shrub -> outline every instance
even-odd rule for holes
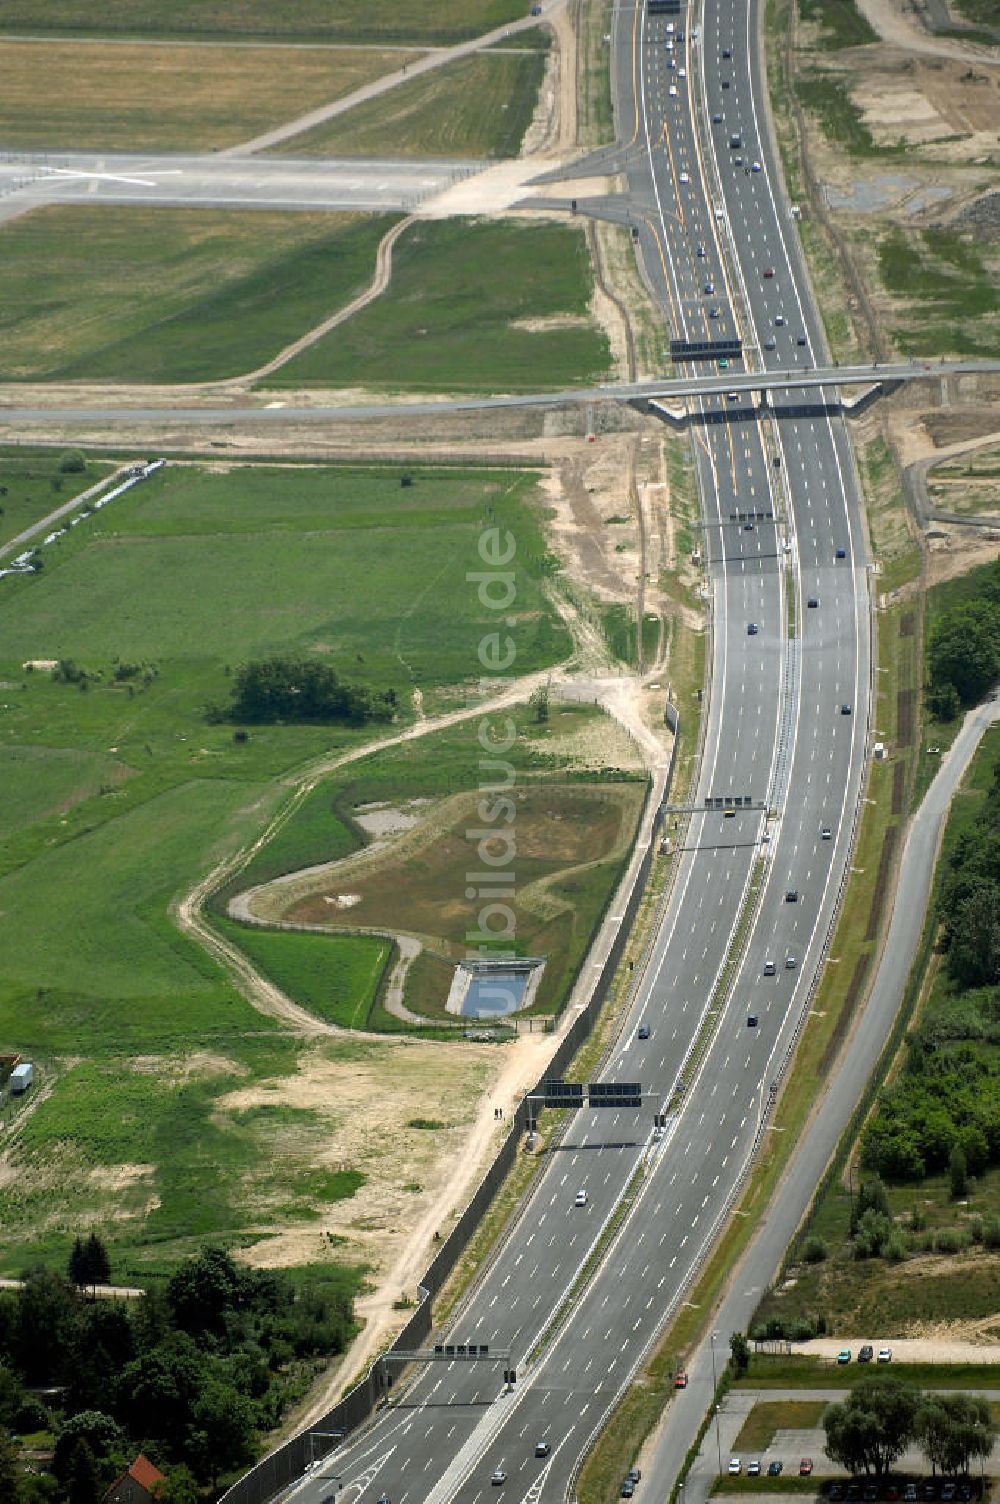
[[[969,1238],[967,1233],[957,1228],[946,1227],[938,1230],[934,1240],[935,1251],[942,1254],[957,1254],[969,1246]]]
[[[85,472],[86,464],[84,456],[79,449],[70,449],[63,452],[60,458],[58,466],[59,472],[66,474],[78,474]]]
[[[820,1237],[815,1234],[806,1238],[802,1246],[802,1258],[804,1262],[812,1264],[824,1261],[828,1256],[828,1248],[826,1242]]]

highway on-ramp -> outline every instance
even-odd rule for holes
[[[724,396],[705,398],[694,446],[705,511],[705,545],[713,608],[711,698],[696,804],[707,798],[750,798],[751,809],[692,814],[678,833],[680,847],[672,897],[605,1077],[640,1082],[671,1110],[666,1132],[654,1142],[651,1108],[580,1111],[550,1156],[529,1203],[450,1329],[448,1340],[510,1350],[519,1382],[506,1393],[498,1363],[443,1361],[425,1364],[388,1409],[289,1493],[304,1504],[320,1504],[335,1477],[344,1497],[398,1504],[563,1499],[586,1447],[697,1271],[737,1192],[802,1021],[849,859],[866,747],[870,670],[869,607],[857,480],[841,420],[732,409]],[[691,9],[680,41],[664,19],[623,5],[615,13],[614,49],[619,133],[635,138],[628,192],[648,209],[641,234],[643,259],[674,336],[698,340],[718,328],[742,335],[749,362],[765,367],[794,358],[825,364],[823,342],[768,135],[756,46],[757,3],[705,0],[703,17]],[[609,1230],[598,1270],[564,1303],[624,1195],[629,1203]]]

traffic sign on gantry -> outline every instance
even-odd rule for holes
[[[642,1090],[641,1083],[631,1082],[591,1082],[588,1087],[589,1106],[593,1108],[610,1107],[632,1107],[637,1109],[641,1106]]]

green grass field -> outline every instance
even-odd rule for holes
[[[66,474],[60,471],[60,454],[49,452],[27,454],[6,448],[0,448],[0,545],[5,543],[76,495],[87,489],[113,470],[113,465],[91,460],[86,462],[83,473]]]
[[[802,20],[816,23],[819,28],[819,46],[826,50],[835,50],[872,43],[878,40],[878,35],[861,14],[854,0],[799,0],[799,9]]]
[[[392,281],[386,294],[268,379],[268,385],[366,385],[398,390],[465,390],[520,391],[537,387],[578,385],[602,379],[610,370],[607,337],[592,323],[584,325],[592,290],[592,274],[583,231],[563,225],[433,221],[414,226],[396,243]]]
[[[390,942],[365,936],[297,934],[259,929],[219,918],[215,923],[226,937],[238,944],[260,970],[318,1017],[345,1028],[362,1029],[369,1027],[369,1014],[386,971],[392,961],[394,948]]]
[[[533,114],[545,65],[542,51],[527,56],[487,50],[403,84],[389,94],[360,105],[275,150],[285,153],[330,155],[500,158],[516,156]]]
[[[345,50],[232,46],[228,48],[131,44],[116,45],[109,60],[108,48],[52,40],[10,42],[0,54],[0,138],[8,149],[63,149],[83,143],[92,150],[217,150],[244,142],[268,129],[340,97],[420,55],[369,49]],[[108,88],[109,61],[114,63],[114,88]]]
[[[480,674],[476,648],[491,618],[466,582],[484,521],[512,531],[517,541],[519,670],[554,662],[569,648],[540,589],[549,569],[530,476],[501,471],[412,469],[405,487],[398,468],[280,465],[240,468],[173,464],[50,547],[42,575],[5,581],[0,596],[0,949],[0,1040],[36,1061],[45,1096],[13,1142],[19,1177],[0,1189],[4,1273],[35,1254],[64,1260],[66,1240],[78,1226],[103,1225],[116,1249],[167,1262],[205,1235],[250,1242],[275,1223],[315,1220],[324,1205],[350,1192],[351,1162],[326,1170],[331,1124],[299,1117],[287,1125],[219,1103],[259,1081],[279,1093],[300,1068],[304,1048],[248,1003],[206,953],[174,928],[169,905],[220,855],[254,838],[286,796],[288,771],[379,734],[344,726],[260,726],[237,744],[232,725],[206,719],[206,705],[227,698],[230,668],[250,655],[285,648],[321,652],[348,676],[399,689],[404,718],[414,682],[426,688],[428,706]],[[339,1018],[370,1007],[384,945],[319,936],[309,963],[294,962],[318,1015]],[[79,684],[21,667],[28,658],[72,658],[88,675]],[[4,1128],[19,1132],[21,1103],[0,1107]],[[274,936],[256,936],[280,975]],[[414,779],[422,750],[412,743]]]
[[[394,221],[388,216],[105,207],[54,207],[37,210],[0,228],[0,380],[98,379],[146,382],[202,381],[250,372],[343,305],[372,279],[377,243]]]
[[[429,7],[424,0],[402,0],[388,11],[372,7],[366,0],[339,0],[335,8],[322,0],[298,0],[294,6],[275,7],[271,0],[172,0],[168,8],[154,0],[107,0],[98,13],[82,0],[47,0],[43,8],[29,0],[0,0],[0,31],[32,33],[47,32],[85,35],[165,36],[187,38],[293,39],[348,42],[443,44],[462,41],[523,17],[526,9],[520,0],[441,0]]]
[[[878,268],[884,286],[896,301],[893,336],[903,353],[930,356],[987,356],[995,350],[1000,332],[1000,259],[988,244],[947,229],[927,229],[915,234],[895,228],[883,235],[878,246]]]

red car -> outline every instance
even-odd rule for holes
[[[688,1376],[686,1371],[680,1371],[675,1375],[674,1382],[675,1389],[682,1389],[687,1387],[688,1383]]]
[[[812,1474],[813,1468],[813,1460],[808,1457],[804,1457],[800,1460],[799,1469],[799,1476],[808,1476]]]

